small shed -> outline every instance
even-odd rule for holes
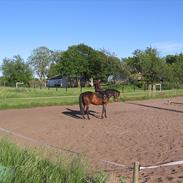
[[[117,75],[111,75],[107,78],[107,82],[118,83],[123,83],[127,82],[128,79],[124,76],[119,74],[115,74]]]
[[[66,77],[63,77],[59,75],[57,75],[52,77],[51,77],[47,79],[47,86],[50,87],[67,87],[68,85],[68,81]]]

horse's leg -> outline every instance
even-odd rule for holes
[[[84,120],[85,118],[85,105],[83,105],[83,114],[82,115]]]
[[[108,105],[104,104],[104,112],[105,118],[107,118],[106,111],[106,106]]]
[[[86,109],[86,105],[84,105],[84,114],[88,113],[87,112]]]
[[[86,108],[86,112],[88,120],[90,119],[89,114],[89,105],[87,105]]]
[[[102,108],[101,119],[103,119],[104,109],[104,105],[103,103]]]
[[[85,114],[83,112],[82,116],[84,120],[85,118]]]
[[[79,101],[80,111],[83,119],[85,119],[85,115],[84,117],[85,114],[84,109],[85,104],[84,103],[83,96],[82,93],[79,97]]]

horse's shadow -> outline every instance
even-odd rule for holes
[[[76,119],[83,119],[80,111],[79,110],[75,110],[68,108],[66,108],[67,111],[62,112],[63,114]],[[89,114],[97,118],[100,118],[95,114],[99,113],[92,110],[91,111],[90,109]]]

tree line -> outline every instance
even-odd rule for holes
[[[45,83],[46,79],[56,75],[64,76],[69,78],[73,78],[77,81],[79,81],[81,77],[89,81],[89,78],[107,80],[108,76],[113,76],[113,82],[119,80],[124,83],[126,82],[142,87],[148,86],[149,84],[162,83],[164,87],[169,88],[181,87],[183,83],[183,53],[161,57],[157,49],[148,47],[144,50],[137,49],[133,52],[132,56],[124,58],[119,58],[113,53],[111,53],[105,49],[97,50],[85,44],[72,45],[65,51],[51,50],[46,47],[39,47],[33,50],[31,54],[26,61],[19,55],[17,55],[12,58],[3,58],[1,69],[3,75],[0,79],[1,83],[6,83],[7,86],[15,86],[15,82],[22,82],[27,85],[36,78],[42,83]]]

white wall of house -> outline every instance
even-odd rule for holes
[[[48,80],[48,85],[49,87],[53,87],[57,85],[57,86],[61,86],[61,80],[63,79],[51,79],[53,80]]]
[[[63,87],[67,87],[68,85],[68,83],[66,79],[64,78],[60,79],[52,79],[48,80],[48,87],[54,87],[58,86]]]

